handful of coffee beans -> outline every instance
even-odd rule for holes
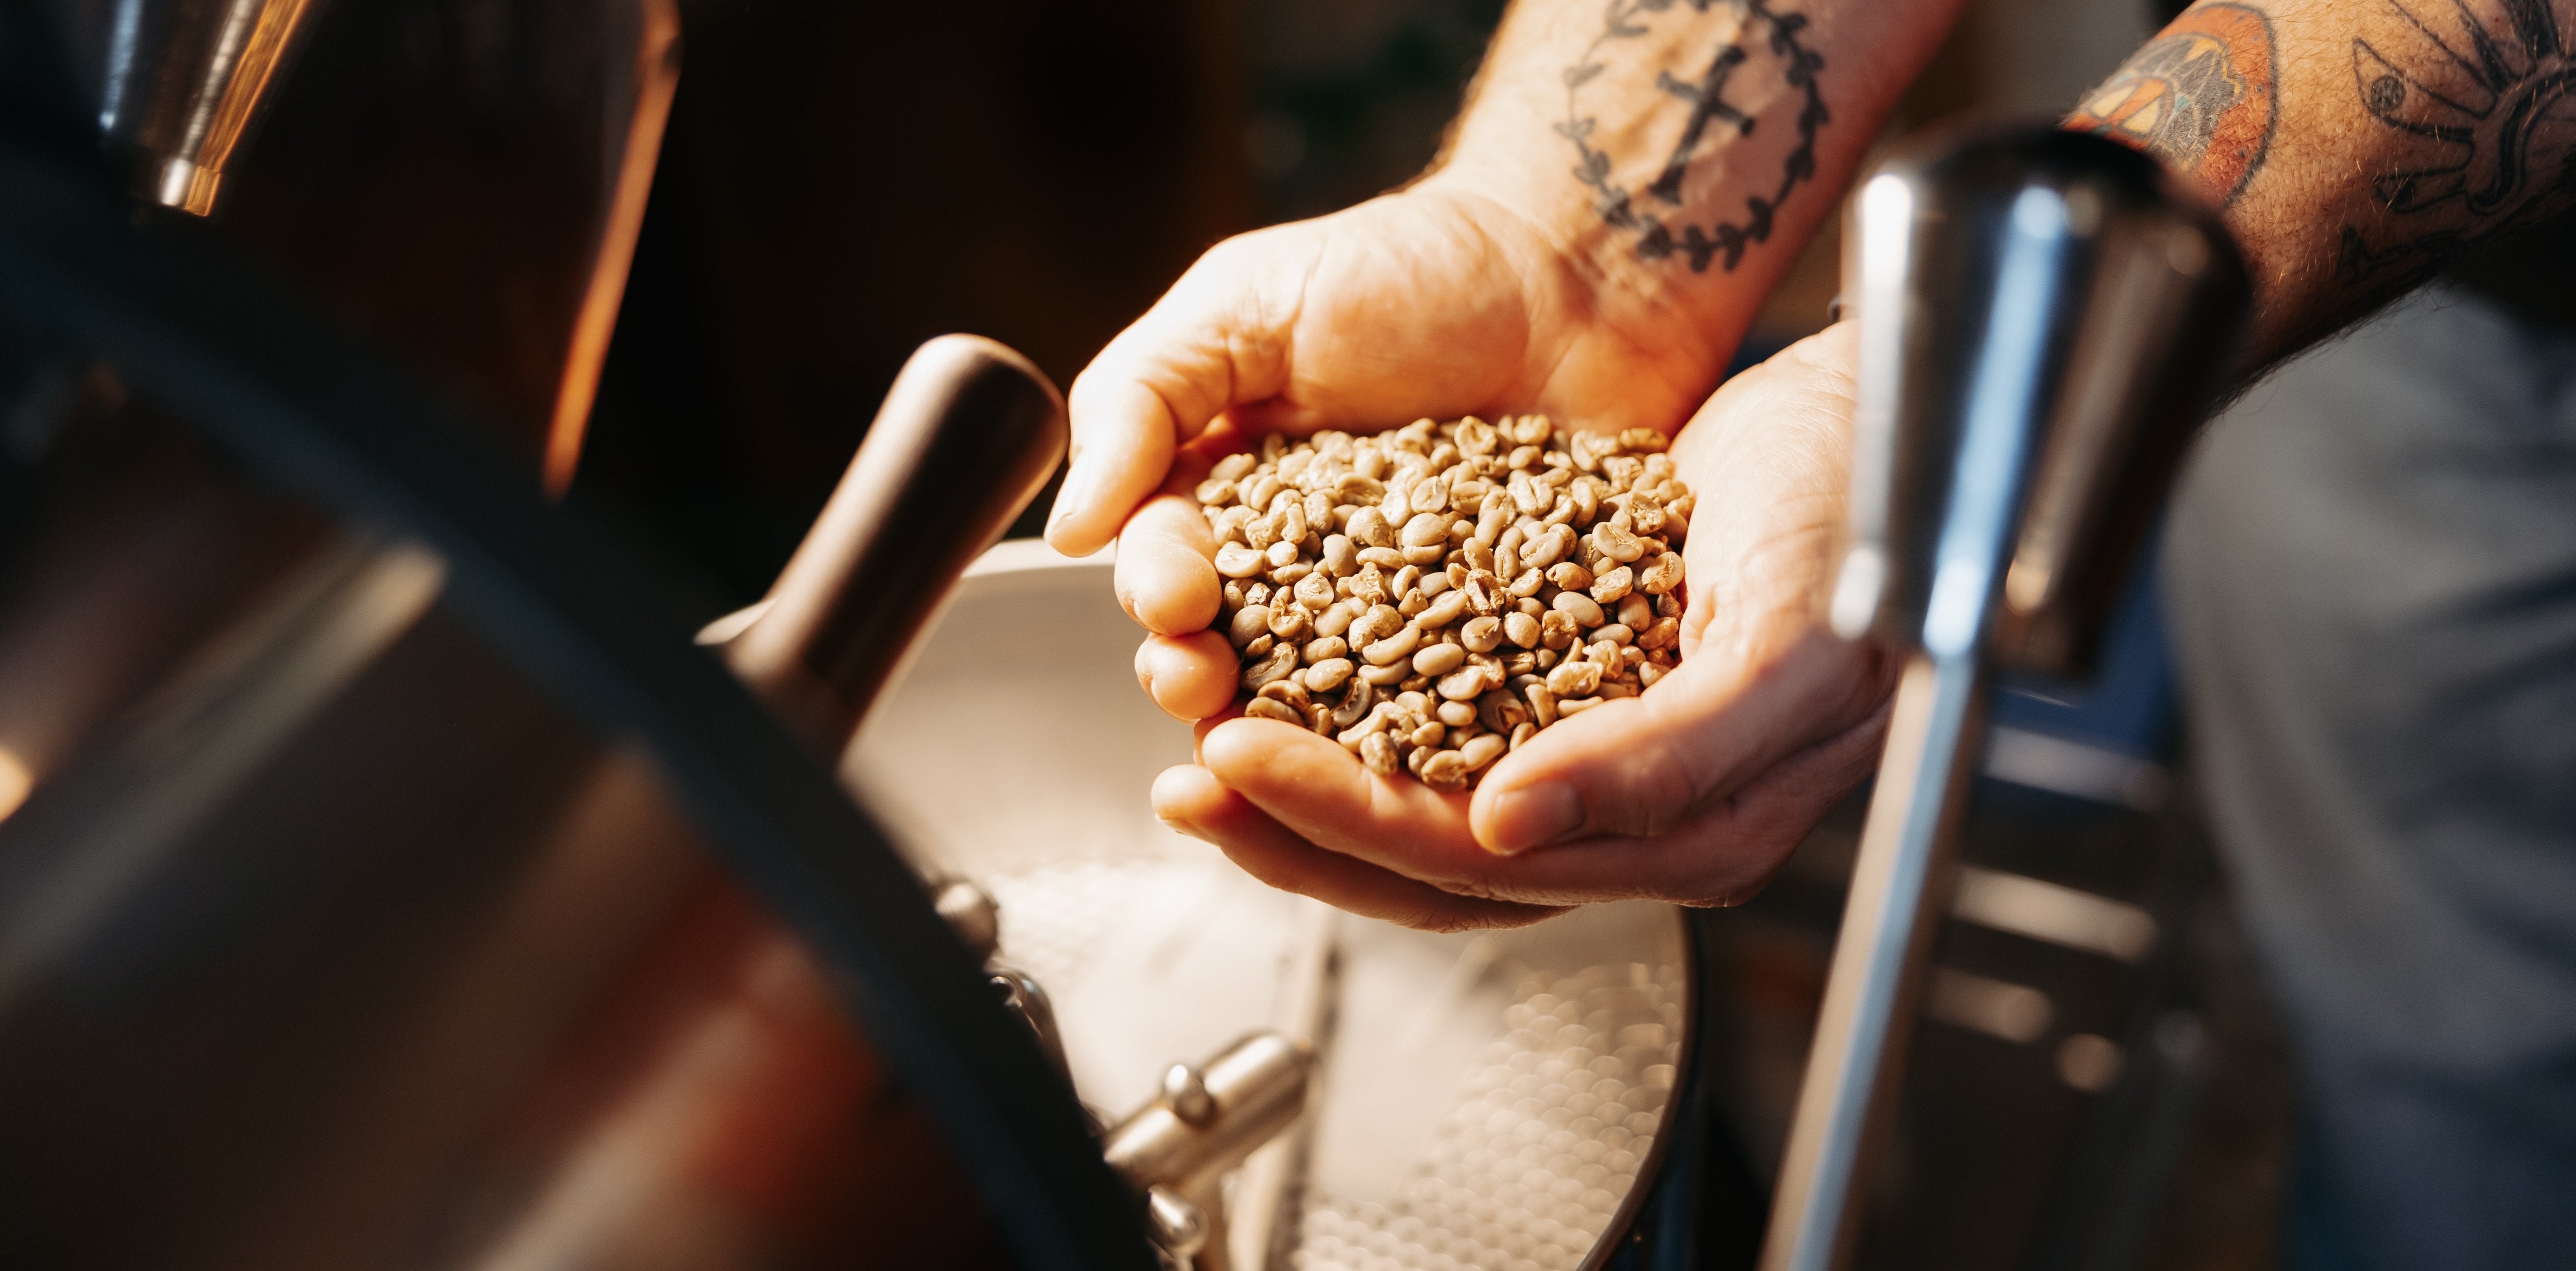
[[[1468,789],[1495,760],[1559,719],[1644,690],[1676,666],[1684,568],[1679,552],[1694,501],[1666,452],[1668,437],[1650,428],[1615,434],[1563,430],[1541,415],[1419,422],[1365,437],[1327,431],[1302,440],[1269,434],[1254,453],[1228,455],[1194,491],[1215,536],[1225,600],[1218,624],[1241,655],[1245,714],[1306,727],[1337,740],[1380,775],[1408,771],[1443,792]]]

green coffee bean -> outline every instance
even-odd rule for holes
[[[1219,625],[1239,654],[1246,715],[1297,724],[1334,738],[1381,776],[1407,770],[1443,792],[1468,789],[1495,760],[1567,715],[1646,690],[1677,666],[1681,544],[1696,499],[1679,480],[1662,433],[1638,429],[1615,435],[1560,430],[1542,415],[1416,422],[1382,435],[1263,436],[1252,451],[1221,457],[1194,489],[1211,533],[1224,601]]]

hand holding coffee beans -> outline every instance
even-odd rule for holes
[[[1225,599],[1217,623],[1241,656],[1245,715],[1288,722],[1333,738],[1383,776],[1406,770],[1439,791],[1466,790],[1494,761],[1558,719],[1645,690],[1676,665],[1684,564],[1679,551],[1694,502],[1654,429],[1611,434],[1562,430],[1541,415],[1437,423],[1429,418],[1381,435],[1322,432],[1301,441],[1270,434],[1257,450],[1223,458],[1194,492],[1214,534]]]

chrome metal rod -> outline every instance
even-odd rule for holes
[[[1339,911],[1318,901],[1301,897],[1271,1022],[1282,1034],[1316,1052],[1309,1076],[1308,1112],[1280,1136],[1248,1157],[1236,1185],[1228,1217],[1232,1262],[1243,1271],[1275,1271],[1288,1267],[1290,1241],[1284,1238],[1305,1187],[1315,1121],[1312,1109],[1320,1106],[1323,1076],[1330,1051],[1339,985]]]
[[[1967,784],[1975,766],[1985,674],[1973,653],[1942,658],[1917,652],[1909,662],[1894,704],[1887,749],[1870,807],[1799,1103],[1795,1110],[1762,1260],[1763,1271],[1837,1271],[1851,1262],[1872,1140],[1883,1134],[1920,994],[1927,947],[1943,908]]]

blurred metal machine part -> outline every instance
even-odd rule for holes
[[[214,222],[231,241],[268,260],[496,413],[558,494],[572,477],[642,220],[678,71],[679,20],[675,0],[502,1],[427,0],[334,4],[327,0],[45,0],[72,46],[104,143],[134,173],[139,196]]]
[[[1762,1257],[1766,1271],[1837,1271],[1851,1261],[1868,1173],[1890,1112],[1895,1071],[1923,990],[1933,916],[1945,906],[1991,669],[1999,662],[2059,673],[2082,665],[2186,440],[2225,375],[2248,296],[2244,270],[2214,214],[2166,180],[2153,160],[2110,142],[2042,126],[1945,134],[1915,145],[1862,187],[1852,239],[1861,331],[1852,545],[1837,584],[1831,618],[1842,635],[1883,638],[1907,657]],[[2045,1030],[2008,996],[1953,976],[1941,1002],[2006,1037]]]
[[[896,677],[960,576],[1037,494],[1067,452],[1068,426],[1063,398],[1043,374],[1016,352],[985,338],[950,334],[925,343],[907,362],[827,505],[763,602],[701,631],[700,642],[723,645],[730,665],[808,734],[823,757],[838,757],[885,683]]]
[[[163,205],[202,216],[213,212],[227,163],[266,105],[270,89],[304,33],[314,0],[110,0],[73,10],[102,19],[97,115],[102,135],[143,151],[139,184],[147,195]]]
[[[19,932],[0,1015],[7,1261],[32,1265],[557,1265],[674,1256],[693,1266],[992,1263],[1006,1238],[1028,1266],[1143,1266],[1142,1203],[1116,1182],[1037,1046],[995,1001],[899,861],[820,771],[654,603],[651,583],[593,532],[542,510],[524,470],[481,448],[435,400],[256,279],[175,236],[141,229],[93,175],[0,129],[0,321],[14,391],[48,358],[113,368],[11,428],[10,479],[33,497],[13,510],[0,580],[0,633],[13,671],[37,653],[83,673],[19,678],[11,726],[76,690],[24,802],[0,827],[0,897],[49,915]]]
[[[1199,1064],[1176,1064],[1167,1069],[1164,1087],[1152,1100],[1104,1133],[1104,1153],[1111,1164],[1141,1188],[1167,1186],[1185,1195],[1196,1192],[1265,1143],[1305,1110],[1311,1051],[1275,1032],[1249,1034]]]
[[[1681,1115],[1694,1008],[1692,950],[1676,910],[1649,904],[1605,905],[1519,931],[1438,936],[1351,917],[1272,890],[1154,821],[1138,796],[1161,768],[1188,759],[1188,735],[1132,688],[1133,625],[1116,603],[1108,556],[1068,562],[1036,542],[1008,542],[988,553],[968,575],[907,676],[889,687],[846,759],[846,771],[930,873],[970,877],[997,902],[1000,958],[1047,985],[1077,1091],[1091,1107],[1141,1109],[1108,1135],[1110,1157],[1201,1210],[1205,1244],[1194,1266],[1264,1271],[1533,1265],[1555,1271],[1600,1267],[1627,1253]],[[1308,1118],[1250,1161],[1228,1190],[1209,1186],[1229,1165],[1192,1165],[1212,1133],[1189,1126],[1194,1085],[1170,1061],[1188,1059],[1221,1116],[1231,1060],[1207,1060],[1250,1032],[1272,1089],[1310,1085]],[[1318,1053],[1311,1075],[1289,1063],[1303,1042]],[[1692,1266],[1667,1250],[1638,1266]],[[1155,1167],[1164,1145],[1188,1150]]]

